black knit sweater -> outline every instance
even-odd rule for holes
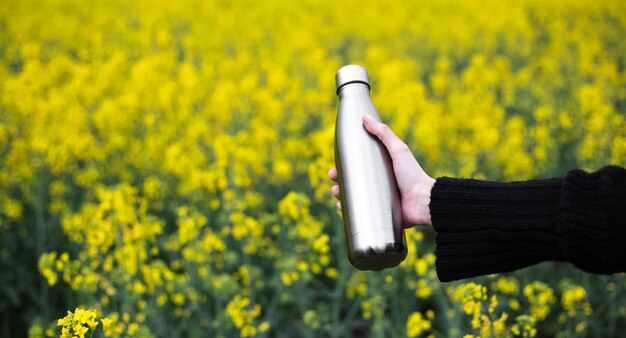
[[[482,275],[511,271],[549,260],[568,262],[587,272],[606,274],[626,271],[626,169],[614,166],[607,166],[592,174],[579,170],[570,171],[565,178],[503,183],[490,182],[468,179],[438,178],[432,190],[430,208],[432,223],[436,233],[436,265],[439,278],[442,282]]]

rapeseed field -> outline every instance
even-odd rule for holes
[[[561,176],[574,167],[593,170],[607,164],[626,165],[626,2],[581,0],[469,1],[226,1],[222,0],[134,1],[21,0],[0,2],[0,336],[6,337],[409,337],[615,337],[626,330],[626,276],[591,276],[566,264],[544,263],[521,271],[441,284],[436,277],[433,230],[422,226],[407,231],[409,254],[400,267],[379,272],[358,272],[348,263],[343,230],[326,172],[334,166],[333,140],[337,103],[334,74],[344,64],[360,64],[369,71],[373,100],[383,119],[407,143],[428,174],[505,181]]]

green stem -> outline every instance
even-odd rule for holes
[[[45,211],[46,207],[45,203],[46,197],[46,184],[45,173],[42,168],[38,168],[36,172],[37,179],[36,180],[36,201],[34,206],[35,210],[35,227],[36,249],[35,254],[37,260],[46,250],[46,238],[47,240],[46,228]],[[40,279],[40,297],[39,299],[40,307],[43,313],[44,318],[50,318],[50,305],[48,284]]]
[[[452,330],[458,330],[459,328],[458,322],[460,317],[460,313],[455,315],[454,318],[455,320],[451,323],[449,319],[448,314],[450,308],[447,297],[443,290],[443,286],[436,288],[433,299],[434,299],[438,306],[442,311],[446,319],[446,323],[445,327],[448,327],[447,335]]]
[[[349,272],[351,268],[347,262],[347,251],[344,243],[337,243],[336,247],[339,248],[336,258],[338,269],[340,272],[339,277],[336,281],[334,290],[332,291],[331,312],[333,314],[332,319],[334,328],[342,328],[331,331],[331,337],[339,337],[345,335],[346,323],[350,323],[350,317],[346,316],[342,325],[341,316],[341,310],[344,290],[345,290],[348,278]],[[330,218],[334,220],[331,225],[334,232],[334,240],[336,241],[345,240],[345,234],[343,230],[343,223],[337,220],[340,219],[331,213]]]

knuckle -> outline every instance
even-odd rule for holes
[[[391,129],[390,128],[387,124],[381,124],[380,131],[381,129],[381,133],[386,134],[391,133]]]
[[[394,144],[390,150],[390,154],[391,153],[395,156],[402,156],[406,155],[411,152],[410,151],[409,147],[404,143],[403,142],[399,142]]]

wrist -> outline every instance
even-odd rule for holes
[[[416,224],[427,225],[432,225],[431,215],[430,210],[431,192],[436,180],[428,176],[418,180],[411,190],[409,200],[406,206],[405,213],[408,216],[406,220],[409,226],[412,226]]]
[[[422,224],[428,225],[432,225],[431,215],[430,210],[431,192],[436,180],[428,176],[423,185],[423,190],[421,193],[420,203],[423,210],[424,223]]]

